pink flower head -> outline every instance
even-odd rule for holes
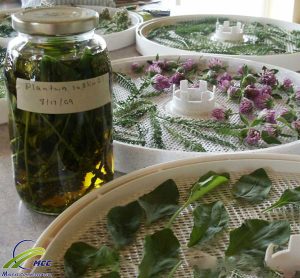
[[[295,91],[295,98],[296,102],[300,102],[300,89],[297,89],[296,93]]]
[[[274,124],[278,123],[276,121],[276,111],[274,110],[265,109],[261,111],[259,115],[259,118],[264,120],[267,123]]]
[[[220,69],[224,68],[223,63],[220,59],[216,58],[213,58],[209,60],[208,63],[208,68],[215,71],[219,71]]]
[[[212,112],[212,117],[219,121],[221,121],[225,120],[225,110],[222,108],[215,108]]]
[[[279,127],[276,125],[271,124],[267,124],[263,127],[263,131],[267,132],[268,135],[272,137],[278,137],[279,133]]]
[[[293,83],[289,78],[285,78],[283,81],[283,87],[286,91],[287,90],[293,87]]]
[[[273,71],[268,69],[264,69],[263,73],[261,75],[260,79],[262,84],[268,85],[272,87],[275,85],[276,85],[277,81],[276,77]]]
[[[184,75],[183,74],[179,72],[176,72],[170,77],[169,82],[172,84],[179,85],[181,80],[185,79],[184,78]]]
[[[153,64],[149,65],[148,69],[147,70],[148,73],[151,77],[155,75],[155,74],[159,74],[163,71],[162,70],[158,65],[159,64],[154,63],[156,64]]]
[[[194,60],[190,59],[187,59],[182,65],[183,69],[184,67],[185,72],[188,72],[193,70],[197,68],[197,65]]]
[[[131,64],[131,69],[133,72],[137,74],[142,73],[144,69],[144,65],[141,65],[135,62]]]
[[[254,99],[254,103],[255,105],[258,109],[271,108],[273,105],[273,98],[270,94],[266,93],[262,93],[262,90]]]
[[[268,85],[263,85],[260,89],[260,93],[263,94],[267,94],[271,96],[272,94],[272,87]]]
[[[292,122],[292,126],[299,134],[300,132],[300,119],[296,119],[298,120]]]
[[[245,139],[246,143],[250,145],[256,145],[259,141],[261,138],[260,132],[258,130],[251,128],[248,130],[247,137]]]
[[[218,89],[222,92],[226,93],[229,87],[230,87],[232,78],[230,74],[226,73],[223,74],[219,76],[218,75],[217,81],[218,79]]]
[[[168,77],[164,76],[160,74],[155,74],[157,75],[153,76],[151,81],[152,85],[156,90],[161,91],[165,89],[171,88],[170,87],[171,85],[169,81]]]
[[[260,91],[255,85],[247,85],[244,91],[244,93],[245,97],[251,100],[254,100],[258,95]]]
[[[254,105],[252,101],[246,98],[243,98],[241,102],[240,101],[239,112],[242,114],[249,114],[253,111]]]

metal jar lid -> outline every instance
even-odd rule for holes
[[[15,30],[25,34],[38,35],[68,35],[82,33],[89,31],[97,27],[99,20],[99,15],[96,11],[88,9],[75,7],[59,6],[61,7],[53,7],[39,8],[27,10],[17,13],[12,15],[12,26]]]

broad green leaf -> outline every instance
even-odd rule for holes
[[[290,235],[290,226],[288,221],[282,221],[282,220],[270,222],[264,220],[256,219],[248,219],[238,228],[230,232],[230,238],[229,245],[225,253],[226,257],[235,256],[239,256],[244,254],[249,255],[258,260],[261,260],[262,265],[266,249],[270,243],[274,244],[279,245],[285,244],[289,239]]]
[[[144,254],[141,262],[139,266],[139,273],[138,278],[151,278],[157,277],[162,273],[173,268],[178,264],[179,260],[179,252],[180,244],[178,240],[171,229],[163,229],[151,235],[147,235],[145,238],[144,247]]]
[[[200,178],[199,181],[194,184],[191,190],[191,193],[189,197],[188,202],[189,204],[199,199],[209,192],[217,187],[226,183],[230,180],[227,174],[218,175],[213,172],[209,172],[209,173]]]
[[[134,238],[135,233],[140,226],[143,215],[143,211],[138,202],[135,201],[125,206],[119,206],[112,208],[109,212],[107,216],[107,225],[108,231],[112,238],[114,243],[118,247],[122,247],[132,242]]]
[[[233,185],[232,192],[235,197],[235,198],[242,199],[252,202],[256,202],[263,201],[267,196],[271,188],[272,184],[272,183],[264,169],[260,168],[248,175],[244,175]]]
[[[254,127],[263,123],[263,120],[261,119],[256,118],[258,119],[253,120],[250,125],[252,127]]]
[[[121,277],[118,272],[111,272],[106,274],[105,274],[100,277],[102,278],[120,278]]]
[[[65,277],[77,278],[84,276],[88,268],[92,268],[95,269],[103,267],[109,267],[113,270],[118,270],[119,266],[119,257],[118,253],[114,250],[110,248],[105,246],[101,246],[99,250],[96,248],[86,243],[82,242],[74,242],[71,246],[66,252],[64,258]]]
[[[173,222],[181,212],[182,210],[192,203],[198,200],[206,194],[217,187],[227,183],[228,182],[230,177],[228,173],[226,173],[218,174],[212,171],[209,171],[209,172],[199,178],[199,180],[195,183],[193,185],[191,189],[190,195],[188,199],[173,215],[169,221],[166,227],[171,227],[171,226]]]
[[[119,255],[117,251],[111,248],[106,246],[102,246],[97,252],[95,255],[95,256],[92,261],[91,267],[94,269],[100,268],[103,267],[110,266],[112,270],[117,271],[119,268]]]
[[[268,144],[281,144],[281,142],[275,137],[269,135],[268,132],[264,131],[262,131],[261,136],[262,140]]]
[[[173,180],[169,179],[164,182],[151,192],[145,195],[138,199],[139,204],[145,211],[147,219],[147,223],[149,224],[167,215],[171,215],[178,209],[179,193],[176,183]]]
[[[300,206],[300,187],[299,187],[292,189],[288,189],[284,191],[280,198],[275,203],[265,210],[264,211],[264,212],[269,211],[276,208],[282,207],[288,205],[296,205]]]
[[[188,247],[192,247],[192,246],[206,242],[213,238],[216,234],[220,232],[228,225],[229,217],[227,212],[222,202],[218,201],[213,203],[200,205],[193,211],[194,225],[189,240]]]
[[[66,252],[64,256],[64,263],[65,277],[70,278],[84,277],[84,275],[91,263],[91,262],[97,251],[97,248],[94,247],[87,244],[83,242],[76,242],[71,245],[71,246]]]

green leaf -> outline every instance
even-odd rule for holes
[[[71,278],[83,277],[89,267],[90,268],[95,269],[103,267],[109,267],[113,270],[118,270],[119,266],[119,256],[117,251],[105,246],[101,246],[99,250],[98,249],[83,242],[74,242],[71,246],[66,252],[64,258],[65,277],[73,277]]]
[[[241,121],[247,126],[249,126],[249,121],[248,120],[244,115],[240,114],[239,114]]]
[[[282,220],[270,222],[264,220],[256,219],[248,219],[238,228],[230,232],[230,236],[229,245],[225,253],[226,257],[233,256],[239,256],[243,254],[250,255],[258,260],[261,260],[262,265],[266,249],[270,243],[274,244],[279,245],[285,244],[289,239],[290,235],[290,226],[288,221],[282,221]]]
[[[189,240],[188,247],[192,247],[192,246],[206,242],[213,238],[216,234],[220,232],[228,225],[229,217],[227,212],[222,202],[218,201],[213,203],[200,205],[193,211],[194,225]]]
[[[121,277],[118,272],[111,272],[106,274],[105,274],[100,277],[102,278],[120,278]]]
[[[70,278],[68,277],[72,278],[83,277],[85,273],[90,265],[96,252],[97,252],[97,248],[94,247],[87,244],[83,242],[76,242],[71,245],[71,246],[66,252],[64,256],[64,263],[65,277]]]
[[[208,174],[205,175],[206,179],[204,181],[204,177],[200,178],[199,181],[194,184],[191,190],[191,193],[187,202],[189,204],[199,199],[212,190],[219,186],[224,184],[228,182],[229,178],[227,174],[226,173],[226,177],[225,174],[219,175],[212,172],[211,173],[209,177]]]
[[[258,118],[254,120],[253,120],[250,126],[253,127],[254,127],[263,123],[263,119],[258,119]]]
[[[287,111],[289,112],[285,113],[283,115],[282,114],[280,118],[286,119],[285,120],[289,123],[290,123],[297,119],[297,115],[296,115],[295,111]]]
[[[180,244],[178,240],[171,229],[163,229],[151,235],[147,235],[145,238],[144,247],[144,254],[141,262],[139,266],[139,273],[138,278],[145,278],[158,277],[158,275],[165,271],[174,268],[178,264],[179,260],[179,252]]]
[[[261,135],[262,140],[268,144],[282,144],[276,137],[272,136],[269,135],[267,131],[263,131],[262,130]]]
[[[117,247],[122,247],[132,242],[134,238],[135,233],[140,226],[143,215],[143,211],[138,202],[135,201],[125,206],[119,206],[112,208],[109,212],[107,216],[107,223],[108,231]]]
[[[296,205],[300,206],[300,187],[297,187],[293,189],[288,189],[284,191],[280,198],[272,205],[268,208],[264,210],[264,212],[272,210],[272,209],[282,207],[288,205]]]
[[[151,192],[141,197],[138,201],[140,205],[144,210],[146,214],[147,219],[147,223],[150,224],[155,221],[163,217],[168,215],[172,215],[178,208],[179,192],[175,182],[171,179],[164,182]]]
[[[110,248],[106,246],[102,246],[97,252],[95,255],[95,256],[92,261],[91,267],[94,269],[100,268],[103,267],[110,266],[112,270],[117,271],[119,268],[119,255],[117,251]]]
[[[272,183],[264,169],[260,168],[248,175],[244,175],[233,185],[232,192],[235,198],[242,199],[246,200],[250,202],[259,202],[264,200],[267,196],[271,188],[272,184]]]

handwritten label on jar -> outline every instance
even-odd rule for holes
[[[17,90],[17,108],[31,112],[47,114],[61,114],[82,112],[98,108],[110,102],[111,102],[111,97],[109,85],[109,73],[94,78],[77,81],[59,82],[43,82],[24,80],[26,79],[17,78],[16,88]]]

